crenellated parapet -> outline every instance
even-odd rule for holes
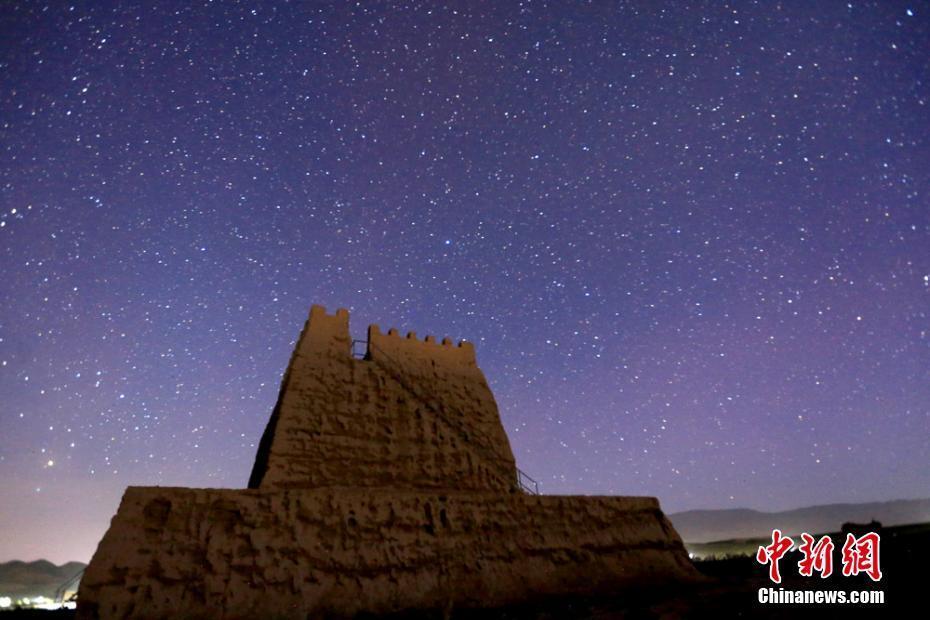
[[[477,370],[474,344],[463,339],[456,343],[449,337],[444,337],[441,341],[429,334],[423,339],[418,338],[416,332],[410,331],[403,337],[396,328],[390,328],[385,334],[378,325],[368,325],[366,361],[373,360],[385,363],[426,364],[457,372]],[[349,311],[342,307],[333,314],[329,314],[324,306],[313,305],[295,351],[295,355],[320,355],[341,358],[351,356],[352,340],[349,327]]]
[[[347,309],[341,307],[333,315],[328,314],[325,307],[316,304],[311,307],[310,314],[295,350],[295,354],[302,355],[322,355],[340,357],[348,355],[352,343],[349,327],[349,313]]]
[[[450,372],[474,372],[478,370],[474,346],[471,342],[462,340],[455,344],[447,337],[440,342],[431,334],[421,341],[413,331],[408,332],[405,337],[401,336],[397,329],[391,327],[385,335],[376,324],[368,327],[368,358],[385,363],[392,364],[434,365]]]

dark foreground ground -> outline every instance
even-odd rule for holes
[[[578,598],[552,599],[534,604],[502,609],[452,610],[450,618],[457,620],[626,620],[697,618],[845,618],[925,617],[924,591],[930,572],[930,524],[888,528],[883,532],[880,549],[883,579],[875,584],[867,577],[842,577],[839,549],[834,551],[834,575],[825,580],[817,576],[806,578],[798,576],[797,565],[800,554],[789,552],[781,562],[782,588],[796,590],[883,590],[885,603],[880,605],[825,604],[817,605],[765,605],[758,602],[758,589],[774,586],[768,579],[768,569],[747,556],[695,562],[699,571],[707,577],[707,583],[685,587],[646,588],[609,598]],[[0,612],[0,620],[31,618],[39,620],[69,619],[74,617],[74,611],[56,611],[23,610]],[[388,620],[438,620],[444,616],[439,613],[393,614]],[[371,616],[357,620],[375,620]]]

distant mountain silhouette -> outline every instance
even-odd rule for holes
[[[667,515],[685,542],[698,543],[734,539],[770,536],[773,529],[777,528],[787,535],[803,532],[813,533],[839,532],[843,522],[867,523],[874,519],[888,526],[930,522],[930,499],[898,500],[888,502],[833,504],[814,506],[779,512],[761,512],[747,509],[695,510]]]
[[[80,562],[69,562],[61,566],[57,566],[46,560],[39,560],[31,562],[13,561],[0,564],[0,596],[8,596],[14,599],[27,596],[42,596],[53,597],[56,591],[61,585],[81,571],[86,565]]]

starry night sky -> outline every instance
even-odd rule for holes
[[[295,3],[172,2],[4,3],[0,11],[0,331],[0,559],[88,560],[128,484],[243,487],[296,338],[312,303],[350,309],[355,338],[370,324],[475,341],[478,359],[496,395],[518,464],[549,493],[658,495],[666,510],[737,507],[775,510],[831,502],[930,496],[930,137],[930,6],[925,2],[798,2],[617,3],[613,2]]]

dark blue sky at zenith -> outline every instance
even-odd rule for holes
[[[930,496],[930,115],[930,6],[925,2],[648,2],[209,3],[177,2],[4,3],[0,11],[0,473],[5,491],[0,512],[0,559],[88,560],[128,484],[243,487],[292,348],[312,303],[349,308],[356,338],[371,324],[475,341],[479,363],[496,395],[518,464],[551,493],[658,495],[665,510],[737,507],[775,510],[820,503]]]

